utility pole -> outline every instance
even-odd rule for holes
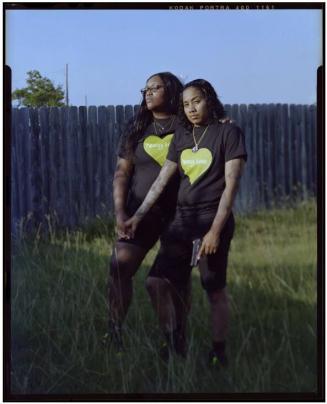
[[[66,64],[66,106],[69,106],[69,101],[68,86],[68,64]]]
[[[87,95],[85,95],[85,107],[87,107]]]

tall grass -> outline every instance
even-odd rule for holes
[[[317,388],[316,359],[316,208],[314,202],[299,204],[295,208],[270,211],[237,218],[237,227],[230,254],[228,282],[231,304],[231,323],[228,341],[229,369],[218,373],[207,367],[207,354],[211,344],[207,298],[200,285],[198,272],[195,268],[192,275],[193,299],[188,325],[189,353],[185,361],[174,357],[167,365],[158,357],[158,348],[162,337],[144,286],[145,277],[156,253],[156,246],[149,254],[135,277],[133,302],[124,326],[124,335],[127,351],[119,355],[110,347],[101,345],[101,337],[106,332],[107,314],[106,289],[108,262],[112,246],[111,232],[82,231],[57,235],[52,232],[48,240],[36,235],[33,239],[23,239],[14,249],[11,274],[12,357],[11,362],[11,392],[40,394],[171,393],[266,392],[314,392]]]

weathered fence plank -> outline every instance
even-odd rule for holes
[[[40,131],[38,110],[34,108],[30,108],[29,112],[31,128],[31,145],[30,154],[29,154],[31,158],[30,169],[27,169],[26,174],[31,173],[31,193],[32,201],[33,223],[37,225],[43,222],[44,218],[42,208],[42,185],[41,160]]]
[[[268,208],[272,207],[274,203],[274,199],[276,184],[277,180],[275,174],[276,150],[277,143],[274,139],[275,127],[275,109],[273,104],[268,104],[266,112],[266,132],[266,139],[265,150],[264,150],[266,158],[265,159],[264,171],[266,174],[266,199],[267,197],[266,205]]]
[[[296,122],[297,118],[296,109],[296,105],[292,104],[290,106],[290,123],[291,121],[290,130],[290,155],[292,166],[292,174],[291,191],[291,195],[294,195],[297,191],[297,184],[299,176],[297,164],[298,149],[297,140],[297,124]]]
[[[250,189],[251,185],[249,183],[249,174],[250,173],[245,170],[242,180],[240,184],[240,195],[238,196],[239,204],[239,209],[243,212],[246,208],[246,203],[248,199],[248,193]],[[241,104],[239,108],[239,110],[238,117],[239,121],[238,125],[243,129],[245,136],[246,147],[248,151],[249,149],[249,141],[247,131],[248,131],[247,116],[248,112],[247,109],[247,105],[243,104]]]
[[[50,193],[50,169],[49,148],[50,150],[49,141],[50,132],[49,123],[49,108],[43,107],[39,109],[40,129],[40,172],[42,179],[42,201],[41,214],[43,215],[49,213]]]
[[[287,105],[278,104],[276,105],[275,126],[274,137],[273,141],[276,143],[274,160],[275,158],[274,174],[275,172],[275,197],[279,197],[283,201],[287,192],[286,189],[287,184],[288,168],[286,160],[286,141],[288,132],[287,123],[288,123],[287,118],[288,112]]]
[[[80,106],[78,110],[78,142],[79,164],[79,173],[80,177],[79,186],[80,211],[79,212],[78,222],[82,223],[85,219],[87,215],[87,175],[88,171],[87,166],[87,159],[85,158],[87,154],[87,108],[84,106]]]
[[[94,182],[95,186],[94,191],[94,209],[95,215],[99,215],[101,208],[101,192],[102,180],[101,175],[102,153],[101,134],[99,128],[97,120],[97,116],[96,115],[95,127],[95,131],[93,132],[94,146],[94,152],[95,156],[94,161]]]
[[[61,179],[60,174],[60,142],[59,117],[59,113],[58,108],[53,107],[49,109],[49,165],[48,163],[49,171],[49,193],[50,197],[49,202],[49,213],[52,215],[56,214],[56,220],[58,220],[58,214],[60,210],[59,199],[60,201],[60,186],[59,184]]]
[[[260,114],[257,112],[256,117],[257,121],[256,144],[256,149],[254,152],[258,155],[257,162],[257,180],[258,184],[259,192],[258,204],[259,208],[263,208],[265,204],[266,194],[265,195],[266,186],[264,168],[264,137],[265,129],[264,124],[266,109],[266,105],[263,105],[263,109]],[[259,106],[260,105],[256,105],[256,109],[258,110]]]
[[[29,142],[30,138],[29,121],[29,111],[27,108],[23,108],[17,111],[17,123],[16,142],[17,148],[18,174],[17,182],[18,186],[19,210],[22,218],[26,218],[28,213],[29,205],[29,198],[28,193],[30,192],[29,179],[30,172],[26,171],[28,167],[27,161],[29,157]]]
[[[310,133],[310,113],[309,106],[305,105],[304,107],[305,111],[304,110],[305,118],[304,116],[305,123],[305,127],[304,134],[305,132],[304,141],[304,145],[306,156],[306,167],[307,175],[305,187],[308,193],[311,194],[312,169],[312,167],[309,161],[313,158],[312,153],[312,143],[310,138],[311,137],[307,135]]]
[[[67,144],[68,128],[67,130],[68,122],[68,107],[64,107],[60,109],[60,120],[62,132],[62,149],[61,147],[62,155],[62,159],[63,163],[62,165],[63,171],[63,175],[62,179],[63,183],[63,193],[64,208],[63,210],[64,222],[68,227],[70,224],[70,195],[71,193],[70,188],[70,184],[68,175],[68,161],[69,155],[67,151]]]
[[[70,185],[71,199],[70,209],[71,211],[71,221],[70,223],[72,227],[76,226],[78,222],[78,213],[80,205],[80,201],[78,196],[79,192],[79,185],[80,179],[78,163],[78,142],[77,107],[70,107],[68,113],[68,125],[67,144],[69,156],[69,166],[68,172]]]
[[[110,142],[109,133],[109,110],[105,107],[99,107],[98,112],[98,121],[99,129],[101,140],[101,153],[102,157],[101,174],[101,213],[107,213],[111,206],[111,200],[110,189],[111,183],[109,182],[110,178],[110,164],[111,166],[109,151],[109,140]]]
[[[305,127],[306,129],[306,124],[305,119],[306,121],[305,110],[305,105],[300,105],[299,108],[299,135],[300,143],[300,167],[301,177],[300,181],[301,187],[301,193],[304,198],[308,197],[307,196],[307,180],[308,182],[307,173],[307,159],[306,138],[306,134]]]
[[[88,217],[95,217],[95,199],[94,194],[95,188],[95,184],[94,180],[95,176],[95,165],[94,161],[97,157],[94,150],[96,145],[95,138],[95,133],[97,125],[97,114],[96,107],[92,106],[88,108],[87,143],[87,156],[86,156],[88,164],[88,170],[87,174],[88,178]]]
[[[247,165],[249,165],[251,169],[252,186],[252,190],[253,198],[251,206],[259,206],[259,197],[260,193],[258,177],[258,166],[257,161],[259,157],[256,152],[257,148],[258,139],[257,138],[257,108],[255,104],[250,104],[248,109],[249,113],[249,119],[252,136],[251,143],[251,147],[248,151],[248,161]]]
[[[311,104],[309,108],[310,114],[310,136],[312,144],[312,151],[310,164],[312,168],[312,181],[311,188],[314,195],[316,194],[317,190],[317,169],[318,165],[317,150],[317,124],[316,120],[317,116],[317,111],[316,106],[312,105]]]
[[[137,115],[140,108],[140,105],[134,105],[134,109],[133,107],[134,111],[134,115]]]
[[[113,172],[116,164],[116,155],[119,136],[116,121],[115,107],[114,106],[110,106],[108,107],[109,119],[109,154],[111,157],[111,172]]]
[[[132,105],[129,105],[125,106],[125,112],[124,110],[125,116],[125,122],[127,122],[132,118],[134,114],[133,113],[133,107]]]
[[[65,200],[65,192],[66,192],[64,179],[66,176],[64,154],[64,126],[62,110],[61,108],[56,110],[55,115],[57,115],[57,122],[56,126],[58,131],[57,139],[58,137],[58,155],[57,166],[56,168],[58,176],[57,189],[58,189],[56,205],[57,215],[59,223],[66,223],[65,220],[66,209]]]
[[[11,145],[11,206],[12,210],[11,211],[11,224],[15,233],[16,233],[16,226],[19,220],[19,219],[24,216],[20,214],[19,205],[19,199],[18,176],[18,172],[19,166],[17,156],[17,116],[18,112],[17,109],[12,109],[12,122]]]

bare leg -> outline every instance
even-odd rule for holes
[[[186,352],[186,329],[187,315],[189,311],[190,303],[190,280],[182,292],[178,292],[168,280],[155,277],[148,277],[146,281],[146,286],[148,291],[154,308],[158,317],[160,326],[167,339],[170,346],[178,353],[184,356]],[[165,352],[162,356],[168,356]]]
[[[212,292],[208,292],[208,297],[210,305],[211,311],[212,337],[213,341],[217,342],[226,340],[228,328],[229,320],[229,302],[226,288]]]
[[[171,332],[175,330],[177,325],[176,322],[176,313],[174,304],[174,300],[172,294],[172,288],[168,280],[155,277],[148,277],[146,281],[146,286],[151,299],[152,304],[156,313],[157,314],[160,326],[164,333]]]
[[[121,242],[117,242],[114,247],[113,253],[110,262],[110,272],[108,286],[109,318],[110,321],[120,326],[125,318],[132,299],[133,291],[132,279],[139,267],[145,256],[147,251],[141,247],[126,243]]]
[[[228,366],[228,362],[225,350],[226,346],[225,347],[229,321],[229,304],[227,291],[226,288],[212,292],[207,292],[211,310],[212,338],[213,344],[213,348],[209,355],[209,364],[215,366],[220,365],[224,367]]]
[[[178,291],[174,289],[172,294],[174,302],[175,309],[176,315],[176,319],[177,327],[179,327],[181,339],[183,340],[184,344],[186,344],[186,337],[187,317],[190,310],[191,304],[191,285],[192,287],[191,276],[185,286],[185,287]]]

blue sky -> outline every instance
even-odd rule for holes
[[[13,70],[13,89],[25,86],[26,71],[36,69],[59,85],[65,83],[65,63],[69,64],[69,92],[71,105],[84,105],[86,95],[88,105],[98,105],[138,104],[141,98],[139,90],[144,86],[147,77],[158,71],[171,71],[186,82],[198,78],[205,78],[213,84],[223,103],[314,103],[316,95],[316,69],[322,62],[322,10],[209,10],[196,10],[185,11],[161,10],[6,10],[6,62]]]

